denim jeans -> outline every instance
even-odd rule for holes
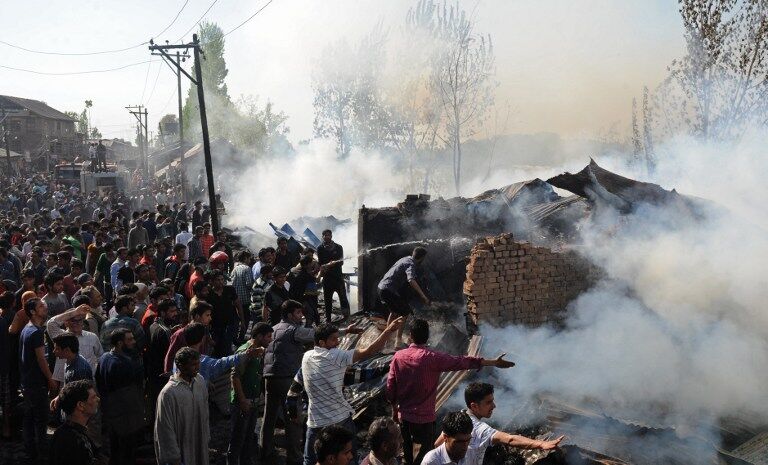
[[[256,455],[255,448],[257,441],[254,432],[256,421],[258,417],[256,403],[251,400],[251,409],[247,412],[243,412],[240,407],[236,400],[231,407],[231,434],[229,447],[227,455],[227,465],[251,465]]]
[[[317,461],[314,449],[314,443],[321,430],[322,430],[326,427],[318,427],[316,428],[307,428],[307,432],[305,444],[304,459],[304,465],[316,465]],[[336,424],[335,425],[346,429],[353,433],[356,433],[356,427],[351,417],[349,417],[343,421]],[[353,460],[349,463],[353,465],[357,463],[357,442],[356,437],[353,439],[352,448]]]
[[[40,450],[45,448],[46,442],[48,411],[49,413],[49,401],[46,387],[23,388],[24,404],[23,433],[23,438],[26,454],[31,459],[36,459]]]

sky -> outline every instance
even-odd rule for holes
[[[597,137],[613,127],[627,131],[632,98],[641,96],[643,84],[653,88],[665,77],[668,64],[683,53],[682,27],[675,1],[561,0],[461,0],[460,5],[474,16],[477,31],[492,36],[497,64],[497,108],[509,108],[510,119],[500,131],[510,133],[554,132],[567,137]],[[32,50],[62,53],[84,53],[132,47],[124,52],[82,56],[67,56],[32,53],[0,44],[0,93],[44,101],[58,110],[82,111],[86,99],[92,100],[91,119],[106,137],[135,139],[135,119],[124,107],[142,104],[148,108],[150,131],[156,131],[160,117],[177,111],[175,74],[142,44],[152,38],[158,43],[190,41],[192,32],[184,35],[212,4],[213,0],[138,0],[130,2],[83,0],[64,2],[29,0],[4,2],[4,17],[17,19],[4,22],[0,40]],[[324,46],[343,38],[353,43],[380,21],[393,37],[399,35],[407,10],[417,2],[404,0],[274,0],[257,15],[226,37],[227,82],[231,96],[251,95],[271,102],[289,116],[290,138],[294,143],[312,136],[312,70]],[[217,0],[204,17],[229,32],[266,4],[268,0]],[[34,74],[5,68],[10,67],[49,73],[112,69],[129,65],[113,72],[59,76]],[[184,96],[190,83],[184,81]]]

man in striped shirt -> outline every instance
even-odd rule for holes
[[[355,428],[352,418],[353,409],[344,397],[342,390],[344,377],[347,367],[359,361],[364,360],[380,352],[391,336],[402,326],[404,319],[401,317],[390,321],[388,325],[375,341],[365,349],[343,350],[339,349],[339,328],[331,324],[321,324],[316,330],[314,336],[315,347],[303,355],[301,368],[303,376],[303,384],[309,400],[307,427],[307,437],[305,445],[304,465],[315,465],[316,460],[314,448],[315,439],[323,428],[333,425],[341,426],[353,432]]]
[[[403,438],[404,461],[406,465],[419,464],[436,439],[435,414],[437,389],[440,375],[447,371],[459,371],[491,366],[499,368],[511,368],[515,363],[503,359],[503,354],[496,359],[488,360],[480,357],[462,356],[455,356],[435,351],[427,346],[429,335],[429,326],[427,320],[415,319],[410,329],[410,338],[412,342],[408,348],[397,351],[392,360],[386,386],[386,395],[392,405],[395,418],[400,421]],[[413,458],[413,443],[421,444],[419,455]]]

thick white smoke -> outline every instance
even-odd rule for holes
[[[768,420],[768,311],[768,280],[766,271],[768,210],[761,203],[768,193],[763,177],[768,171],[768,157],[764,156],[768,133],[752,134],[739,144],[707,144],[681,138],[660,149],[659,169],[650,180],[666,188],[712,200],[712,210],[704,221],[682,221],[676,211],[645,207],[610,232],[616,216],[606,215],[584,226],[584,254],[608,273],[605,279],[571,304],[564,329],[514,327],[498,328],[482,327],[486,347],[502,347],[518,361],[517,367],[497,375],[522,398],[547,392],[570,402],[590,401],[601,405],[609,415],[661,425],[706,426],[727,415],[745,413]],[[603,166],[631,177],[643,177],[633,173],[617,159],[598,160]],[[501,405],[499,416],[513,408]]]

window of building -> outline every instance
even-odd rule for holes
[[[26,130],[29,131],[34,131],[36,127],[36,119],[32,117],[30,117],[26,119]]]

